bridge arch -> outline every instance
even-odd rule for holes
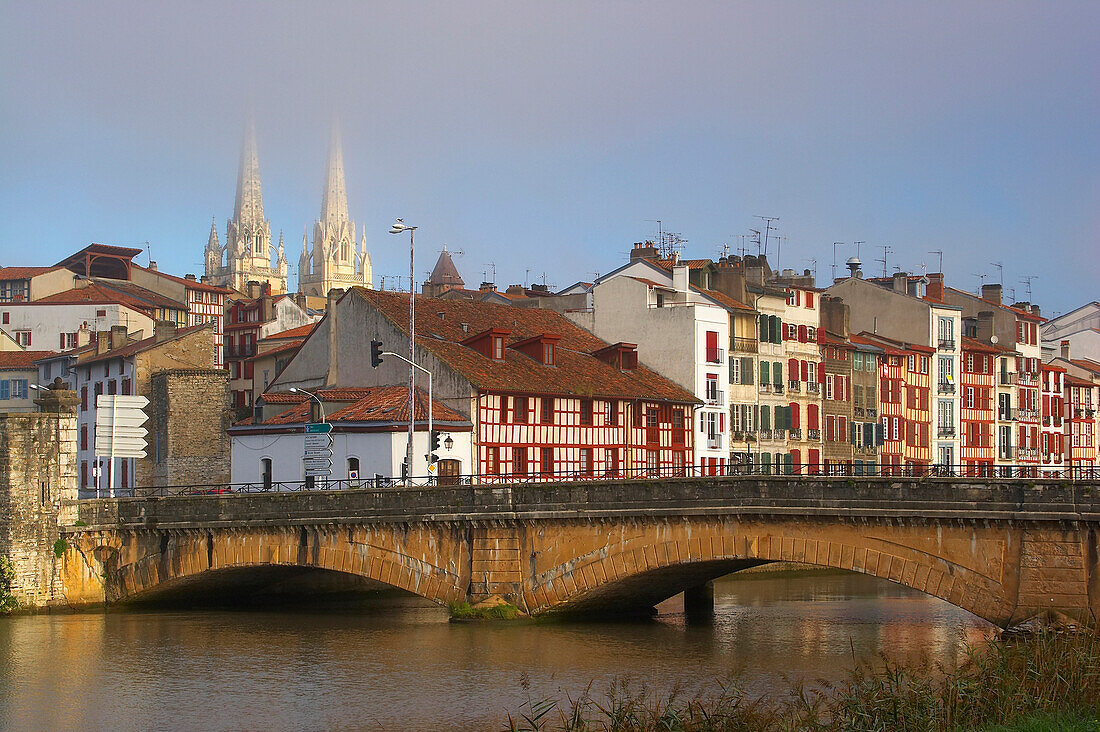
[[[535,571],[524,584],[522,592],[524,608],[530,613],[569,613],[649,607],[682,591],[739,570],[773,561],[791,561],[876,576],[939,598],[1000,626],[1008,625],[1015,609],[1015,586],[1001,580],[1015,572],[1004,573],[1006,560],[1011,560],[1011,536],[980,537],[968,527],[942,526],[934,522],[836,525],[785,519],[749,521],[697,517],[674,521],[634,522],[628,531],[593,526],[603,545]]]
[[[139,600],[201,576],[246,569],[289,568],[326,570],[356,577],[409,592],[439,604],[465,599],[467,582],[457,562],[441,563],[439,558],[455,557],[455,553],[437,552],[436,548],[448,545],[448,532],[440,527],[413,526],[377,527],[324,525],[304,526],[197,530],[131,531],[117,537],[110,548],[105,546],[102,537],[88,536],[85,546],[96,547],[95,555],[106,558],[101,564],[105,600],[110,603]],[[82,542],[76,542],[78,552]]]

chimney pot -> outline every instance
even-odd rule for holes
[[[1062,340],[1060,343],[1060,354],[1062,359],[1066,360],[1070,360],[1070,340]]]

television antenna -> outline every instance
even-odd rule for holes
[[[765,216],[757,215],[754,217],[765,221],[765,228],[763,246],[763,253],[766,257],[767,253],[769,240],[772,227],[772,222],[780,220],[778,216]],[[779,255],[777,253],[777,269],[778,267],[778,259]]]
[[[815,283],[816,283],[817,273],[817,258],[809,258],[803,261],[810,262]],[[834,268],[835,270],[835,263]]]
[[[485,265],[489,270],[483,270],[483,279],[486,279],[486,276],[490,270],[492,275],[492,279],[487,281],[491,282],[494,286],[496,285],[497,271],[495,261],[490,262],[485,264]]]
[[[838,242],[834,241],[832,247],[833,245],[832,272],[832,281],[836,282],[836,266],[837,268],[836,257],[837,247],[846,245],[844,242]]]
[[[1029,275],[1020,278],[1020,281],[1025,284],[1027,297],[1027,302],[1031,303],[1032,297],[1032,281],[1039,276]]]
[[[750,243],[755,243],[758,251],[758,256],[762,255],[761,242],[761,232],[758,230],[750,228],[750,232],[749,239]]]
[[[887,273],[887,265],[888,255],[894,252],[891,246],[887,245],[882,245],[883,253],[883,257],[874,261],[882,262],[883,268],[883,272],[882,277],[886,279]]]
[[[997,262],[990,262],[991,266],[998,268],[998,283],[1003,286],[1003,263],[999,261]]]
[[[943,255],[943,250],[932,250],[927,253],[936,254],[938,257],[937,273],[943,273],[942,263]]]
[[[980,297],[982,289],[984,285],[984,279],[988,276],[983,273],[973,273],[971,274],[979,279],[979,285],[977,293]]]

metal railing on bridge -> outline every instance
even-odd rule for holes
[[[346,479],[322,479],[291,481],[268,481],[130,488],[115,492],[117,497],[216,496],[312,491],[373,490],[471,485],[496,485],[620,480],[629,481],[658,481],[673,478],[715,479],[722,478],[755,478],[805,476],[817,478],[876,479],[896,477],[905,478],[940,478],[1006,480],[1048,480],[1100,481],[1100,466],[1068,466],[1054,469],[1042,468],[1038,464],[1018,465],[917,465],[882,464],[858,461],[854,463],[805,464],[729,463],[725,467],[703,466],[674,466],[623,468],[601,471],[562,471],[517,473],[465,474],[449,476],[415,476],[409,479],[377,475],[372,478]]]

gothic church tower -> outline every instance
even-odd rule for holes
[[[212,225],[205,256],[206,274],[211,283],[244,292],[249,281],[269,283],[273,294],[287,292],[287,261],[283,250],[281,234],[277,251],[272,245],[270,223],[264,216],[255,130],[254,124],[250,122],[246,130],[240,161],[233,217],[227,223],[225,248],[221,247],[215,224]],[[276,261],[272,266],[273,253]]]
[[[371,261],[366,249],[365,231],[356,249],[356,227],[349,217],[340,136],[334,125],[329,147],[320,218],[314,223],[312,250],[308,248],[307,232],[303,234],[302,251],[299,261],[299,291],[304,294],[324,297],[331,289],[358,286],[370,288],[372,281]]]

